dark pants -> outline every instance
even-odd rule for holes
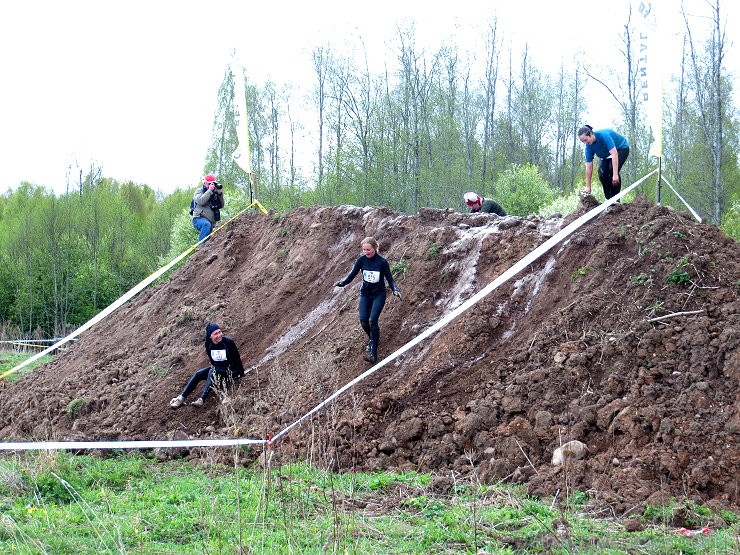
[[[603,188],[606,200],[618,194],[621,189],[621,174],[620,176],[619,183],[615,185],[612,183],[613,175],[612,158],[606,158],[601,160],[598,171],[598,176]],[[618,175],[629,154],[629,148],[617,149],[619,160],[619,166],[617,170]]]
[[[378,320],[386,301],[386,293],[384,292],[374,296],[368,296],[360,295],[358,310],[360,323],[363,329],[369,337],[371,344],[370,352],[377,357],[377,350],[379,342],[379,333],[380,335]]]
[[[227,373],[221,372],[216,372],[211,366],[197,370],[186,385],[181,394],[182,398],[187,398],[188,395],[193,392],[199,383],[205,380],[205,384],[201,393],[200,397],[205,400],[209,393],[214,383],[215,383],[217,387],[225,387],[229,382]]]

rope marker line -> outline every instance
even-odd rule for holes
[[[47,345],[40,345],[32,343],[20,341],[4,341],[0,343],[5,343],[13,345],[13,346],[31,348],[36,348],[45,349]]]
[[[691,213],[696,220],[701,223],[703,221],[701,217],[689,204],[681,195],[670,183],[665,177],[666,176],[661,175],[661,180],[667,184],[668,186],[687,208]]]
[[[657,168],[618,194],[579,217],[517,262],[487,286],[429,328],[338,390],[307,413],[275,435],[272,441],[274,442],[331,402],[343,393],[445,326],[501,285],[517,274],[583,225],[598,215],[623,197],[646,179],[658,171]]]
[[[0,443],[0,450],[112,449],[206,447],[257,444],[272,448],[277,440],[352,387],[445,326],[551,249],[582,226],[622,198],[646,179],[658,171],[656,168],[632,185],[581,216],[517,262],[487,286],[429,328],[335,392],[297,420],[274,435],[268,433],[268,439],[176,440],[148,441],[108,441],[32,442]],[[178,261],[200,243],[199,242],[172,262]],[[235,216],[221,227],[234,220]]]
[[[148,440],[138,441],[134,440],[110,441],[67,441],[45,442],[0,442],[0,451],[31,450],[81,450],[104,449],[143,449],[166,448],[215,447],[245,445],[258,445],[268,443],[264,439],[202,439],[200,440]]]
[[[22,339],[10,340],[4,340],[0,341],[0,344],[5,344],[10,343],[14,344],[20,342],[28,342],[32,341],[38,343],[54,343],[60,340],[59,338],[51,339],[37,339],[25,338],[27,339],[20,338]]]
[[[255,205],[267,216],[267,212],[261,204],[256,200],[217,228],[213,229],[210,234],[190,247],[170,262],[143,280],[84,324],[56,343],[41,351],[0,375],[0,380],[57,349],[109,315],[165,273],[176,264],[188,255],[217,232],[221,230],[250,208]]]
[[[252,207],[255,206],[260,209],[260,210],[264,215],[268,215],[268,212],[259,201],[255,200],[251,203],[251,204],[246,207],[244,211],[247,210]]]

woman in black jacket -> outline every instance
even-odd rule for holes
[[[211,364],[209,367],[199,369],[188,382],[180,395],[170,400],[170,407],[177,408],[184,404],[187,397],[196,387],[200,382],[205,380],[205,384],[199,398],[193,402],[192,406],[199,407],[203,405],[215,381],[220,384],[227,384],[236,379],[241,378],[244,374],[244,369],[237,346],[231,338],[224,336],[218,324],[211,323],[206,326],[205,339],[205,349]]]
[[[356,260],[352,269],[346,277],[334,284],[338,287],[343,287],[350,283],[361,270],[362,272],[362,283],[358,308],[360,324],[370,340],[367,345],[365,358],[368,362],[375,363],[377,359],[377,352],[380,332],[378,320],[385,303],[387,294],[385,282],[387,281],[394,295],[400,299],[401,295],[393,278],[388,261],[378,253],[378,242],[372,237],[366,237],[361,244],[363,252]]]

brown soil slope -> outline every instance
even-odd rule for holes
[[[532,493],[547,496],[579,489],[620,513],[661,496],[689,496],[723,505],[739,507],[740,247],[716,228],[640,199],[600,215],[454,321],[367,378],[273,444],[277,457],[303,456],[342,469],[415,469],[447,475],[475,471],[480,480],[525,482]],[[355,315],[360,278],[342,290],[331,285],[349,270],[363,236],[374,235],[395,270],[404,299],[389,298],[381,318],[381,358],[404,345],[485,286],[573,219],[499,217],[426,209],[411,217],[384,208],[340,207],[299,208],[284,216],[245,215],[224,229],[166,281],[148,290],[88,332],[74,346],[27,377],[0,390],[0,436],[4,439],[162,439],[176,437],[269,437],[284,428],[370,366],[361,359],[364,337]],[[246,366],[255,366],[237,385],[227,406],[212,396],[203,408],[185,406],[173,411],[167,403],[205,360],[202,344],[205,324],[214,320],[238,343]],[[588,445],[586,457],[558,467],[551,464],[553,449],[574,438]],[[74,412],[67,408],[75,398],[84,401]],[[259,455],[253,450],[244,456],[247,463]]]

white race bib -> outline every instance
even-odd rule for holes
[[[224,349],[212,349],[211,352],[211,357],[214,362],[219,362],[228,360],[227,359],[226,350]]]
[[[379,271],[363,270],[363,281],[370,283],[379,283],[381,275]]]

